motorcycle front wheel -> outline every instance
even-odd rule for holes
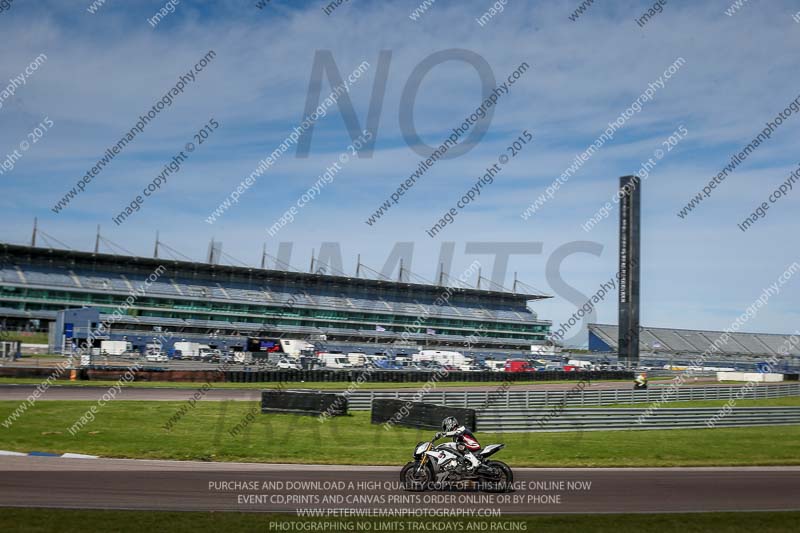
[[[433,476],[431,468],[428,463],[418,471],[419,461],[413,461],[408,463],[401,469],[400,478],[402,487],[407,490],[424,490],[427,485],[433,481]]]
[[[510,467],[506,464],[500,461],[486,461],[485,466],[497,471],[498,475],[497,478],[482,480],[482,489],[488,492],[507,492],[512,489],[513,481],[513,473]]]

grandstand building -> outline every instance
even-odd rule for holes
[[[130,340],[141,349],[148,338],[168,332],[172,340],[195,340],[225,349],[243,349],[243,338],[255,335],[295,339],[326,338],[326,342],[389,345],[401,341],[423,347],[447,347],[492,352],[530,352],[531,345],[544,345],[552,322],[539,319],[527,303],[549,296],[511,292],[266,269],[14,245],[0,243],[0,322],[8,329],[30,328],[31,324],[51,329],[51,346],[61,346],[52,325],[59,310],[88,307],[98,308],[101,320],[111,324],[104,338]]]
[[[800,347],[795,336],[791,335],[755,333],[730,333],[727,342],[718,344],[719,350],[712,350],[711,346],[723,335],[724,331],[695,330],[643,327],[639,335],[641,352],[656,355],[699,355],[708,353],[717,358],[766,358],[774,356],[786,357],[787,355],[794,358],[800,356]],[[618,329],[617,325],[591,324],[588,327],[589,335],[589,351],[603,353],[616,352],[618,348]]]

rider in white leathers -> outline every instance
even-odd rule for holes
[[[477,440],[470,430],[463,426],[459,426],[457,419],[454,417],[448,417],[443,420],[442,425],[443,432],[437,433],[436,438],[444,437],[453,438],[459,445],[459,449],[464,453],[464,457],[469,461],[468,470],[473,471],[481,464],[480,460],[472,453],[479,451],[481,447]]]

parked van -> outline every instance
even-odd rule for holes
[[[366,355],[362,352],[351,352],[347,354],[348,362],[355,367],[362,367],[366,365],[367,359]]]
[[[591,361],[585,360],[570,359],[566,364],[577,369],[586,370],[593,370],[594,365]]]
[[[454,351],[428,350],[422,350],[411,357],[414,362],[424,362],[437,363],[438,365],[454,367],[460,369],[465,366],[473,364],[473,359],[470,357],[465,357],[462,353]]]
[[[339,369],[353,368],[353,366],[346,355],[341,353],[337,353],[321,352],[318,357],[325,367]]]
[[[489,370],[493,372],[503,372],[505,368],[506,361],[504,360],[497,361],[493,360],[486,360],[484,363]]]

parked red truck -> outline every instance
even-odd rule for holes
[[[529,361],[520,359],[510,359],[505,362],[504,369],[505,372],[536,372],[537,370]]]

